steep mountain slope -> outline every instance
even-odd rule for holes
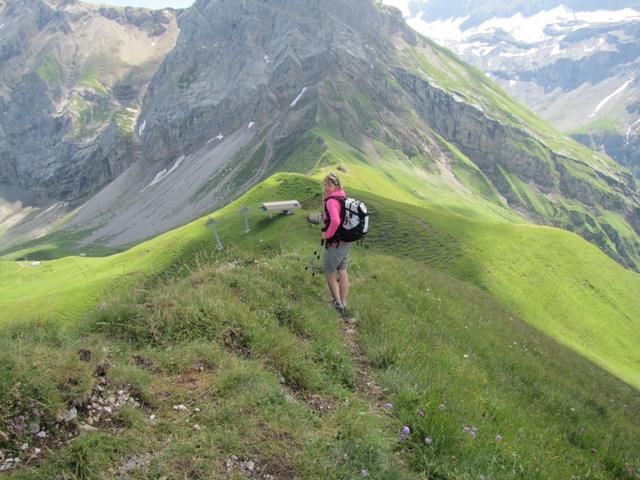
[[[512,96],[530,107],[558,128],[596,150],[603,149],[620,163],[637,173],[640,166],[640,111],[637,106],[640,99],[640,70],[638,42],[640,35],[640,5],[636,2],[542,2],[528,1],[494,3],[487,2],[458,4],[453,10],[447,2],[410,2],[409,23],[420,32],[456,51],[461,57],[489,74]]]
[[[531,221],[560,226],[580,233],[625,266],[636,268],[640,260],[637,183],[611,161],[596,155],[561,135],[504,95],[491,81],[408,28],[397,10],[366,0],[352,2],[320,1],[232,2],[200,0],[180,16],[180,38],[150,83],[135,130],[142,144],[144,157],[80,209],[66,227],[79,235],[85,231],[85,242],[121,246],[168,230],[229,201],[275,170],[309,171],[339,158],[343,147],[359,166],[376,166],[368,171],[396,170],[404,176],[396,188],[415,198],[417,192],[433,200],[436,192],[447,190],[446,202],[463,203],[469,208],[490,204],[492,213],[513,219],[513,211]]]
[[[122,173],[139,155],[133,129],[147,84],[168,51],[174,47],[177,36],[176,12],[171,10],[157,11],[100,7],[59,0],[10,0],[0,3],[0,210],[0,223],[6,227],[13,227],[31,212],[32,225],[43,229],[74,207],[73,203],[95,193]],[[15,235],[25,237],[30,225],[22,226]]]

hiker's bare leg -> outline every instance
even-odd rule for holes
[[[348,274],[346,269],[342,270],[338,270],[339,280],[339,284],[340,298],[343,305],[346,306],[347,304],[347,299],[349,288],[349,283]]]
[[[335,272],[331,273],[327,273],[325,274],[327,281],[328,286],[331,293],[333,297],[334,301],[340,301],[340,288],[338,284]]]

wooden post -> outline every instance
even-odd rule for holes
[[[249,208],[245,207],[241,209],[241,211],[244,216],[244,234],[250,233],[249,220],[248,218]]]
[[[207,227],[211,227],[213,230],[214,235],[216,242],[218,252],[219,251],[223,250],[223,246],[222,244],[216,228],[216,220],[210,217],[209,218],[206,224]]]

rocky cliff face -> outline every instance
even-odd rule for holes
[[[633,173],[636,178],[640,178],[640,137],[621,135],[614,132],[600,131],[590,131],[586,133],[577,133],[570,135],[575,139],[595,150],[603,151],[610,155]]]
[[[323,81],[344,58],[358,63],[367,62],[366,42],[371,42],[371,49],[382,41],[374,34],[386,19],[366,0],[348,2],[307,0],[262,2],[248,1],[201,1],[186,12],[180,22],[182,34],[174,51],[169,55],[151,84],[139,124],[145,125],[142,140],[152,160],[181,153],[220,134],[225,135],[252,122],[262,127],[276,120],[306,87],[304,95],[316,95],[312,88]],[[277,136],[286,137],[293,126],[281,124]]]
[[[50,200],[73,201],[95,192],[119,175],[133,160],[132,128],[147,84],[168,50],[173,47],[177,34],[175,12],[169,10],[156,12],[132,9],[99,8],[63,0],[10,0],[0,5],[0,185],[17,187],[30,194],[37,204],[45,205]]]

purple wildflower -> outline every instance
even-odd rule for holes
[[[384,406],[385,409],[389,410],[393,409],[393,404],[391,403],[385,403]]]
[[[479,480],[486,480],[486,477],[485,476],[481,474],[479,477]]]
[[[366,469],[364,468],[362,468],[360,472],[360,476],[363,477],[367,477],[368,475],[368,473]]]
[[[470,427],[466,426],[462,429],[464,433],[468,433],[471,437],[475,439],[477,435],[477,429],[474,427]]]
[[[501,442],[503,439],[504,438],[500,435],[496,435],[495,439],[497,443],[498,442]]]
[[[433,441],[432,437],[425,437],[424,442],[426,443],[424,444],[430,445],[434,442]]]
[[[438,411],[444,412],[446,407],[445,408],[445,404],[440,404],[438,408],[440,410]]]
[[[598,452],[597,451],[597,449],[595,448],[591,448],[591,452],[594,453]]]
[[[425,415],[424,411],[423,410],[419,410],[418,412],[418,416],[420,417],[424,417]]]
[[[410,434],[410,430],[408,426],[403,426],[403,427],[399,435],[399,441],[402,442],[406,440],[409,436]]]

